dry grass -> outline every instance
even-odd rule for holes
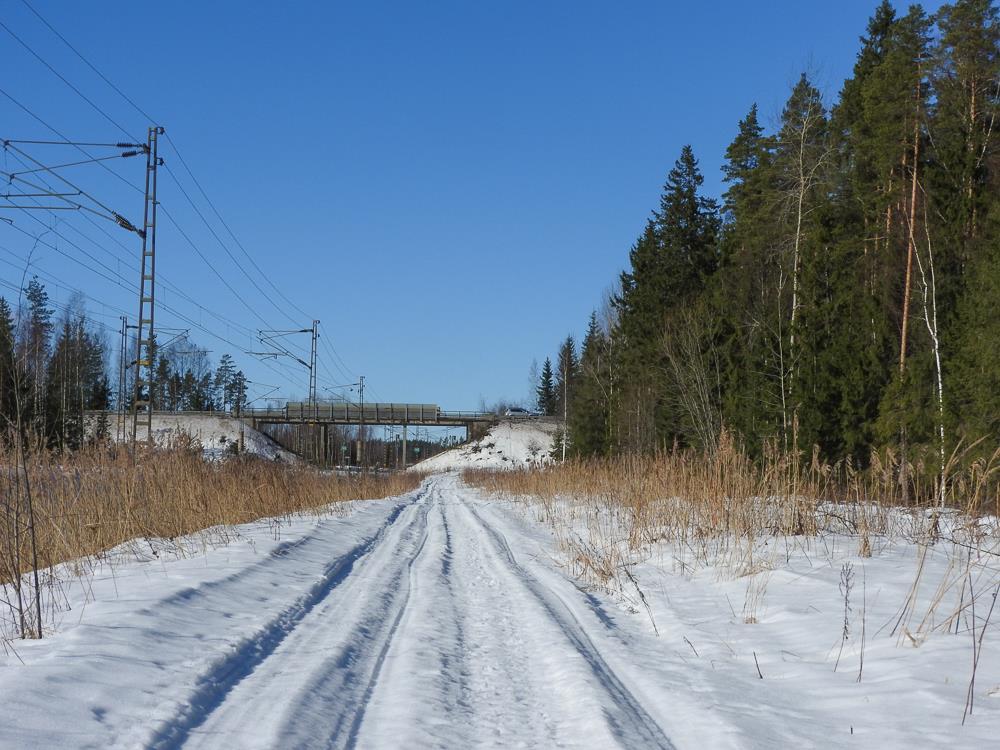
[[[912,593],[901,611],[898,631],[926,632],[951,626],[970,604],[970,573],[982,591],[986,585],[976,578],[977,570],[993,581],[993,563],[1000,559],[995,520],[982,520],[983,513],[1000,516],[998,481],[1000,453],[963,463],[963,455],[957,452],[950,463],[946,494],[951,507],[939,508],[935,483],[915,481],[906,495],[900,491],[898,461],[891,453],[873,456],[870,466],[862,472],[847,464],[826,465],[815,458],[805,467],[799,457],[772,451],[758,461],[751,460],[732,438],[724,434],[716,450],[707,454],[690,451],[565,462],[543,469],[502,472],[467,470],[465,481],[494,495],[523,501],[543,521],[552,526],[572,574],[634,600],[638,588],[628,570],[659,543],[665,543],[682,572],[708,565],[735,577],[748,576],[744,621],[754,622],[765,593],[770,571],[783,563],[777,550],[804,549],[833,558],[848,538],[857,557],[868,557],[899,539],[948,556],[949,572],[928,599],[921,565],[917,570]],[[906,475],[924,477],[921,465],[913,465]]]
[[[205,462],[197,445],[142,453],[135,461],[125,450],[87,450],[60,456],[44,450],[29,450],[22,456],[12,449],[0,448],[0,495],[0,580],[8,605],[25,624],[20,630],[38,630],[28,603],[35,586],[28,571],[44,570],[68,561],[85,568],[89,560],[122,543],[154,539],[172,539],[214,527],[214,541],[224,540],[227,526],[267,518],[328,510],[332,504],[398,495],[418,487],[422,477],[412,474],[338,476],[303,465],[281,464],[253,458],[235,458],[220,462]],[[44,587],[48,573],[42,573],[38,585]]]
[[[870,536],[892,533],[898,515],[886,512],[903,506],[897,459],[891,454],[873,455],[870,467],[862,473],[848,464],[827,465],[815,458],[805,467],[799,457],[771,450],[760,460],[752,461],[731,436],[724,434],[714,452],[679,451],[655,455],[569,461],[543,469],[500,472],[469,470],[464,475],[469,484],[506,496],[530,496],[549,506],[558,499],[573,498],[626,514],[632,546],[663,540],[686,543],[707,539],[744,539],[771,535],[811,536],[834,526],[858,536],[862,553],[869,552]],[[988,512],[1000,516],[1000,449],[990,459],[978,459],[959,469],[961,455],[953,456],[947,484],[950,507],[971,518]],[[911,487],[909,509],[933,522],[937,508],[935,487],[918,483]],[[912,478],[924,475],[918,465],[907,472]]]

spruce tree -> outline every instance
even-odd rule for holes
[[[755,104],[744,119],[739,122],[737,135],[726,151],[727,160],[722,169],[727,188],[724,194],[724,225],[722,231],[722,266],[705,298],[705,314],[716,320],[722,420],[729,428],[743,435],[749,448],[757,452],[765,438],[773,436],[781,420],[781,375],[775,353],[780,351],[780,300],[773,298],[782,273],[778,247],[775,241],[777,223],[776,212],[780,202],[775,185],[773,166],[774,139],[763,133]]]
[[[16,389],[18,385],[16,356],[15,351],[15,325],[10,307],[5,299],[0,296],[0,431],[5,431],[16,424],[17,416],[17,396]]]
[[[556,385],[555,390],[555,408],[556,416],[566,418],[572,401],[577,382],[579,362],[577,358],[575,340],[569,334],[560,347],[557,359]]]
[[[25,424],[31,424],[34,431],[39,434],[44,432],[46,371],[51,335],[53,327],[52,320],[53,311],[49,306],[49,295],[37,277],[33,277],[24,292],[28,307],[26,326],[21,343],[22,355],[18,358],[22,364],[25,386],[28,392],[28,398],[23,406],[25,410]]]
[[[598,322],[596,313],[592,313],[590,318],[581,353],[576,387],[572,395],[568,424],[569,441],[575,456],[605,455],[609,447],[608,421],[609,417],[609,379],[608,342]]]
[[[221,356],[220,361],[215,373],[213,382],[214,400],[218,402],[224,411],[234,406],[233,391],[233,381],[236,371],[231,355],[226,353]]]
[[[542,369],[536,395],[538,408],[541,413],[546,416],[553,416],[556,412],[556,402],[554,376],[552,366],[551,359],[546,357]]]

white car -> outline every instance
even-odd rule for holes
[[[526,418],[532,415],[528,410],[518,407],[509,407],[505,412],[505,416],[509,418]]]

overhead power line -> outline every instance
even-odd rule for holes
[[[209,223],[171,169],[168,164],[164,167],[168,175],[172,178],[186,200],[227,255],[262,297],[268,301],[279,312],[293,322],[298,322],[274,301],[269,293],[265,292],[234,255]]]
[[[284,294],[281,290],[271,279],[269,275],[264,273],[253,257],[246,249],[217,209],[197,179],[168,133],[165,138],[199,191],[229,235],[257,271],[280,297],[296,311],[306,319],[311,319],[310,315]]]
[[[43,58],[29,45],[25,42],[0,19],[0,26],[34,57],[86,102],[113,125],[134,141],[138,140],[135,136],[131,134],[121,125],[101,108],[85,95]]]
[[[131,270],[138,270],[133,250],[125,246],[118,237],[112,234],[103,226],[92,220],[88,214],[82,214],[83,218],[106,238],[124,252],[124,256],[113,252],[82,230],[71,221],[62,221],[63,226],[72,230],[96,248],[118,262],[126,262]],[[249,336],[253,335],[253,330],[205,306],[186,293],[168,278],[158,274],[164,288],[193,305],[200,311],[213,317],[223,322],[228,326],[240,330]],[[54,194],[55,189],[42,178],[38,179]],[[18,154],[12,154],[15,159],[23,165],[27,164]],[[56,236],[63,237],[57,231]],[[68,238],[64,238],[68,242],[72,243]],[[118,274],[119,278],[126,280]]]
[[[230,238],[267,286],[292,309],[308,319],[312,317],[284,293],[263,270],[239,239],[211,199],[170,136],[166,135],[167,141],[194,185]],[[95,74],[138,113],[151,123],[157,121],[98,68],[26,0],[21,0],[31,13]],[[104,109],[86,95],[7,25],[0,21],[0,26],[39,62],[99,114],[134,141],[139,140]],[[0,93],[62,140],[58,141],[33,141],[38,144],[63,145],[72,145],[93,161],[137,192],[142,194],[143,190],[109,168],[103,159],[93,156],[82,148],[106,145],[93,142],[73,142],[5,90],[0,89]],[[260,295],[290,320],[295,320],[264,289],[236,257],[213,228],[176,175],[168,166],[167,170],[189,203],[226,253]],[[173,217],[160,205],[161,209],[185,240],[211,269],[223,284],[255,318],[267,325],[266,321],[218,271]],[[323,343],[331,352],[338,370],[346,369],[346,363],[325,339]],[[117,257],[72,224],[66,223],[83,237],[113,257]],[[171,290],[197,306],[202,311],[211,312],[185,294],[174,285],[168,285]],[[63,180],[50,166],[36,171],[46,171]],[[83,216],[104,234],[111,236],[88,217]],[[246,330],[242,325],[227,321],[232,326]],[[87,254],[98,265],[107,269],[106,266]],[[121,216],[116,213],[110,212],[116,220]],[[76,243],[70,243],[83,252]],[[51,210],[56,207],[49,207],[41,210]],[[101,276],[107,278],[103,273],[97,272]],[[126,228],[131,226],[118,223]],[[114,240],[120,247],[120,241]],[[114,271],[114,276],[121,276]]]
[[[83,62],[109,86],[116,92],[150,123],[155,122],[155,119],[142,110],[129,96],[120,89],[111,81],[85,57],[61,34],[26,0],[22,0],[23,3],[29,10]]]
[[[276,294],[297,312],[307,319],[312,317],[286,296],[260,267],[236,236],[202,186],[169,134],[165,134],[165,138],[202,196],[226,231],[255,269]],[[59,32],[26,0],[22,0],[23,4],[92,71],[141,115],[151,122],[157,122],[120,88],[116,85]],[[126,130],[116,122],[102,109],[80,91],[11,30],[4,24],[5,29],[54,74],[103,116],[128,135]],[[271,302],[282,314],[288,315],[283,309],[277,306],[236,259],[214,231],[209,227],[213,235],[240,270],[261,294]],[[175,180],[189,202],[207,227],[207,222],[183,187],[167,166],[167,170]]]
[[[89,157],[93,156],[76,142],[72,141],[61,132],[51,125],[36,113],[0,86],[0,93],[33,119],[38,122],[61,139],[65,143],[74,147],[79,151]],[[133,190],[141,194],[144,194],[144,189],[130,182],[124,177],[113,170],[105,164],[101,163],[102,168],[117,179],[125,184]]]

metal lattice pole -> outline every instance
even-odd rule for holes
[[[309,402],[312,409],[314,417],[316,417],[317,401],[317,355],[318,331],[319,320],[313,320],[311,334],[311,352],[309,368]]]
[[[148,139],[145,149],[147,158],[145,188],[144,219],[141,235],[142,239],[141,271],[139,290],[139,312],[136,341],[136,371],[133,391],[131,444],[134,449],[140,427],[145,427],[147,444],[151,446],[153,439],[152,427],[155,372],[155,275],[157,192],[157,169],[163,162],[158,156],[158,136],[164,133],[163,127],[151,126],[148,130]]]
[[[124,440],[126,428],[125,423],[125,415],[126,411],[125,402],[126,374],[128,366],[128,325],[126,316],[121,316],[119,379],[117,395],[116,415],[116,442],[120,443]]]

